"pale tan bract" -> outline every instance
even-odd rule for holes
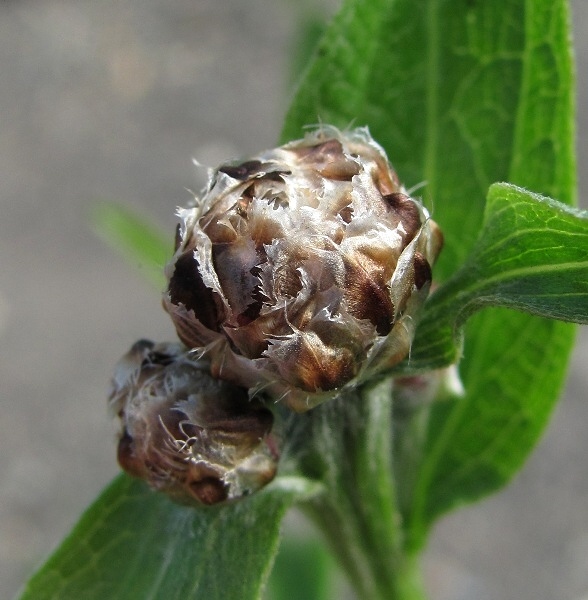
[[[410,350],[419,310],[429,291],[432,266],[442,246],[442,235],[422,204],[409,196],[399,181],[384,152],[363,127],[345,133],[324,125],[304,138],[246,160],[224,165],[212,173],[208,186],[194,208],[181,209],[176,251],[166,270],[169,286],[162,300],[184,345],[210,360],[212,375],[250,390],[251,396],[261,390],[297,411],[306,410],[403,360]]]

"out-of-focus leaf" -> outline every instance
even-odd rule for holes
[[[167,237],[156,227],[129,209],[114,203],[98,203],[93,212],[93,221],[96,232],[113,248],[123,256],[130,265],[138,269],[146,279],[161,290],[165,285],[165,279],[163,273],[163,268],[167,261],[171,258],[173,251],[172,245],[173,239]]]
[[[334,576],[336,572],[334,560],[323,545],[313,537],[304,538],[293,535],[286,535],[281,543],[267,587],[266,600],[331,600],[334,596]]]

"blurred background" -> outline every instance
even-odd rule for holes
[[[170,248],[175,224],[174,207],[188,203],[191,189],[199,190],[204,177],[190,163],[193,157],[208,165],[275,145],[293,84],[293,57],[298,55],[299,34],[305,23],[324,20],[338,4],[333,0],[299,2],[256,0],[141,0],[63,1],[5,0],[0,3],[0,359],[0,598],[11,598],[29,574],[69,530],[82,511],[118,471],[114,451],[114,428],[107,415],[105,395],[113,364],[137,338],[174,339],[171,323],[160,307],[159,293],[142,277],[157,268],[147,263],[131,269],[92,232],[90,215],[95,202],[109,199],[127,204],[170,233]],[[519,476],[507,490],[476,505],[459,510],[438,524],[426,556],[426,578],[432,600],[588,600],[588,402],[588,330],[580,334],[564,397],[543,440]],[[573,0],[578,76],[580,196],[585,208],[588,195],[588,1]]]

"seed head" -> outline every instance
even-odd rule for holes
[[[418,310],[426,297],[431,281],[431,267],[442,245],[442,235],[422,205],[407,194],[383,151],[364,128],[345,133],[324,126],[306,138],[263,153],[246,161],[222,165],[212,173],[206,189],[194,208],[181,209],[175,255],[165,269],[169,284],[163,300],[184,345],[199,350],[210,362],[213,375],[256,392],[261,388],[301,412],[405,358],[412,342]]]
[[[278,455],[276,442],[271,433],[273,418],[271,412],[248,399],[247,391],[226,382],[213,379],[209,373],[209,365],[202,361],[195,361],[177,344],[156,344],[143,340],[135,344],[117,365],[109,397],[111,409],[120,418],[121,428],[118,446],[118,459],[121,467],[131,475],[144,479],[154,488],[165,492],[180,502],[210,505],[246,495],[259,489],[272,480],[275,475]]]

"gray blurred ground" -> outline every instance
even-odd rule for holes
[[[114,457],[113,428],[106,415],[105,390],[114,363],[134,340],[144,336],[159,340],[174,338],[171,325],[160,307],[158,293],[99,241],[88,228],[90,206],[99,198],[125,201],[173,232],[175,206],[188,202],[188,192],[202,184],[190,162],[194,156],[207,165],[273,145],[277,138],[288,90],[287,55],[292,52],[295,4],[257,0],[28,1],[13,0],[0,3],[0,401],[0,598],[10,598],[31,570],[62,537],[101,488],[118,472]],[[433,600],[580,600],[588,597],[588,408],[587,331],[582,332],[565,396],[543,441],[517,480],[504,492],[476,506],[460,510],[439,524],[426,557],[427,580]],[[579,76],[581,196],[588,197],[587,103],[588,1],[574,0]]]

